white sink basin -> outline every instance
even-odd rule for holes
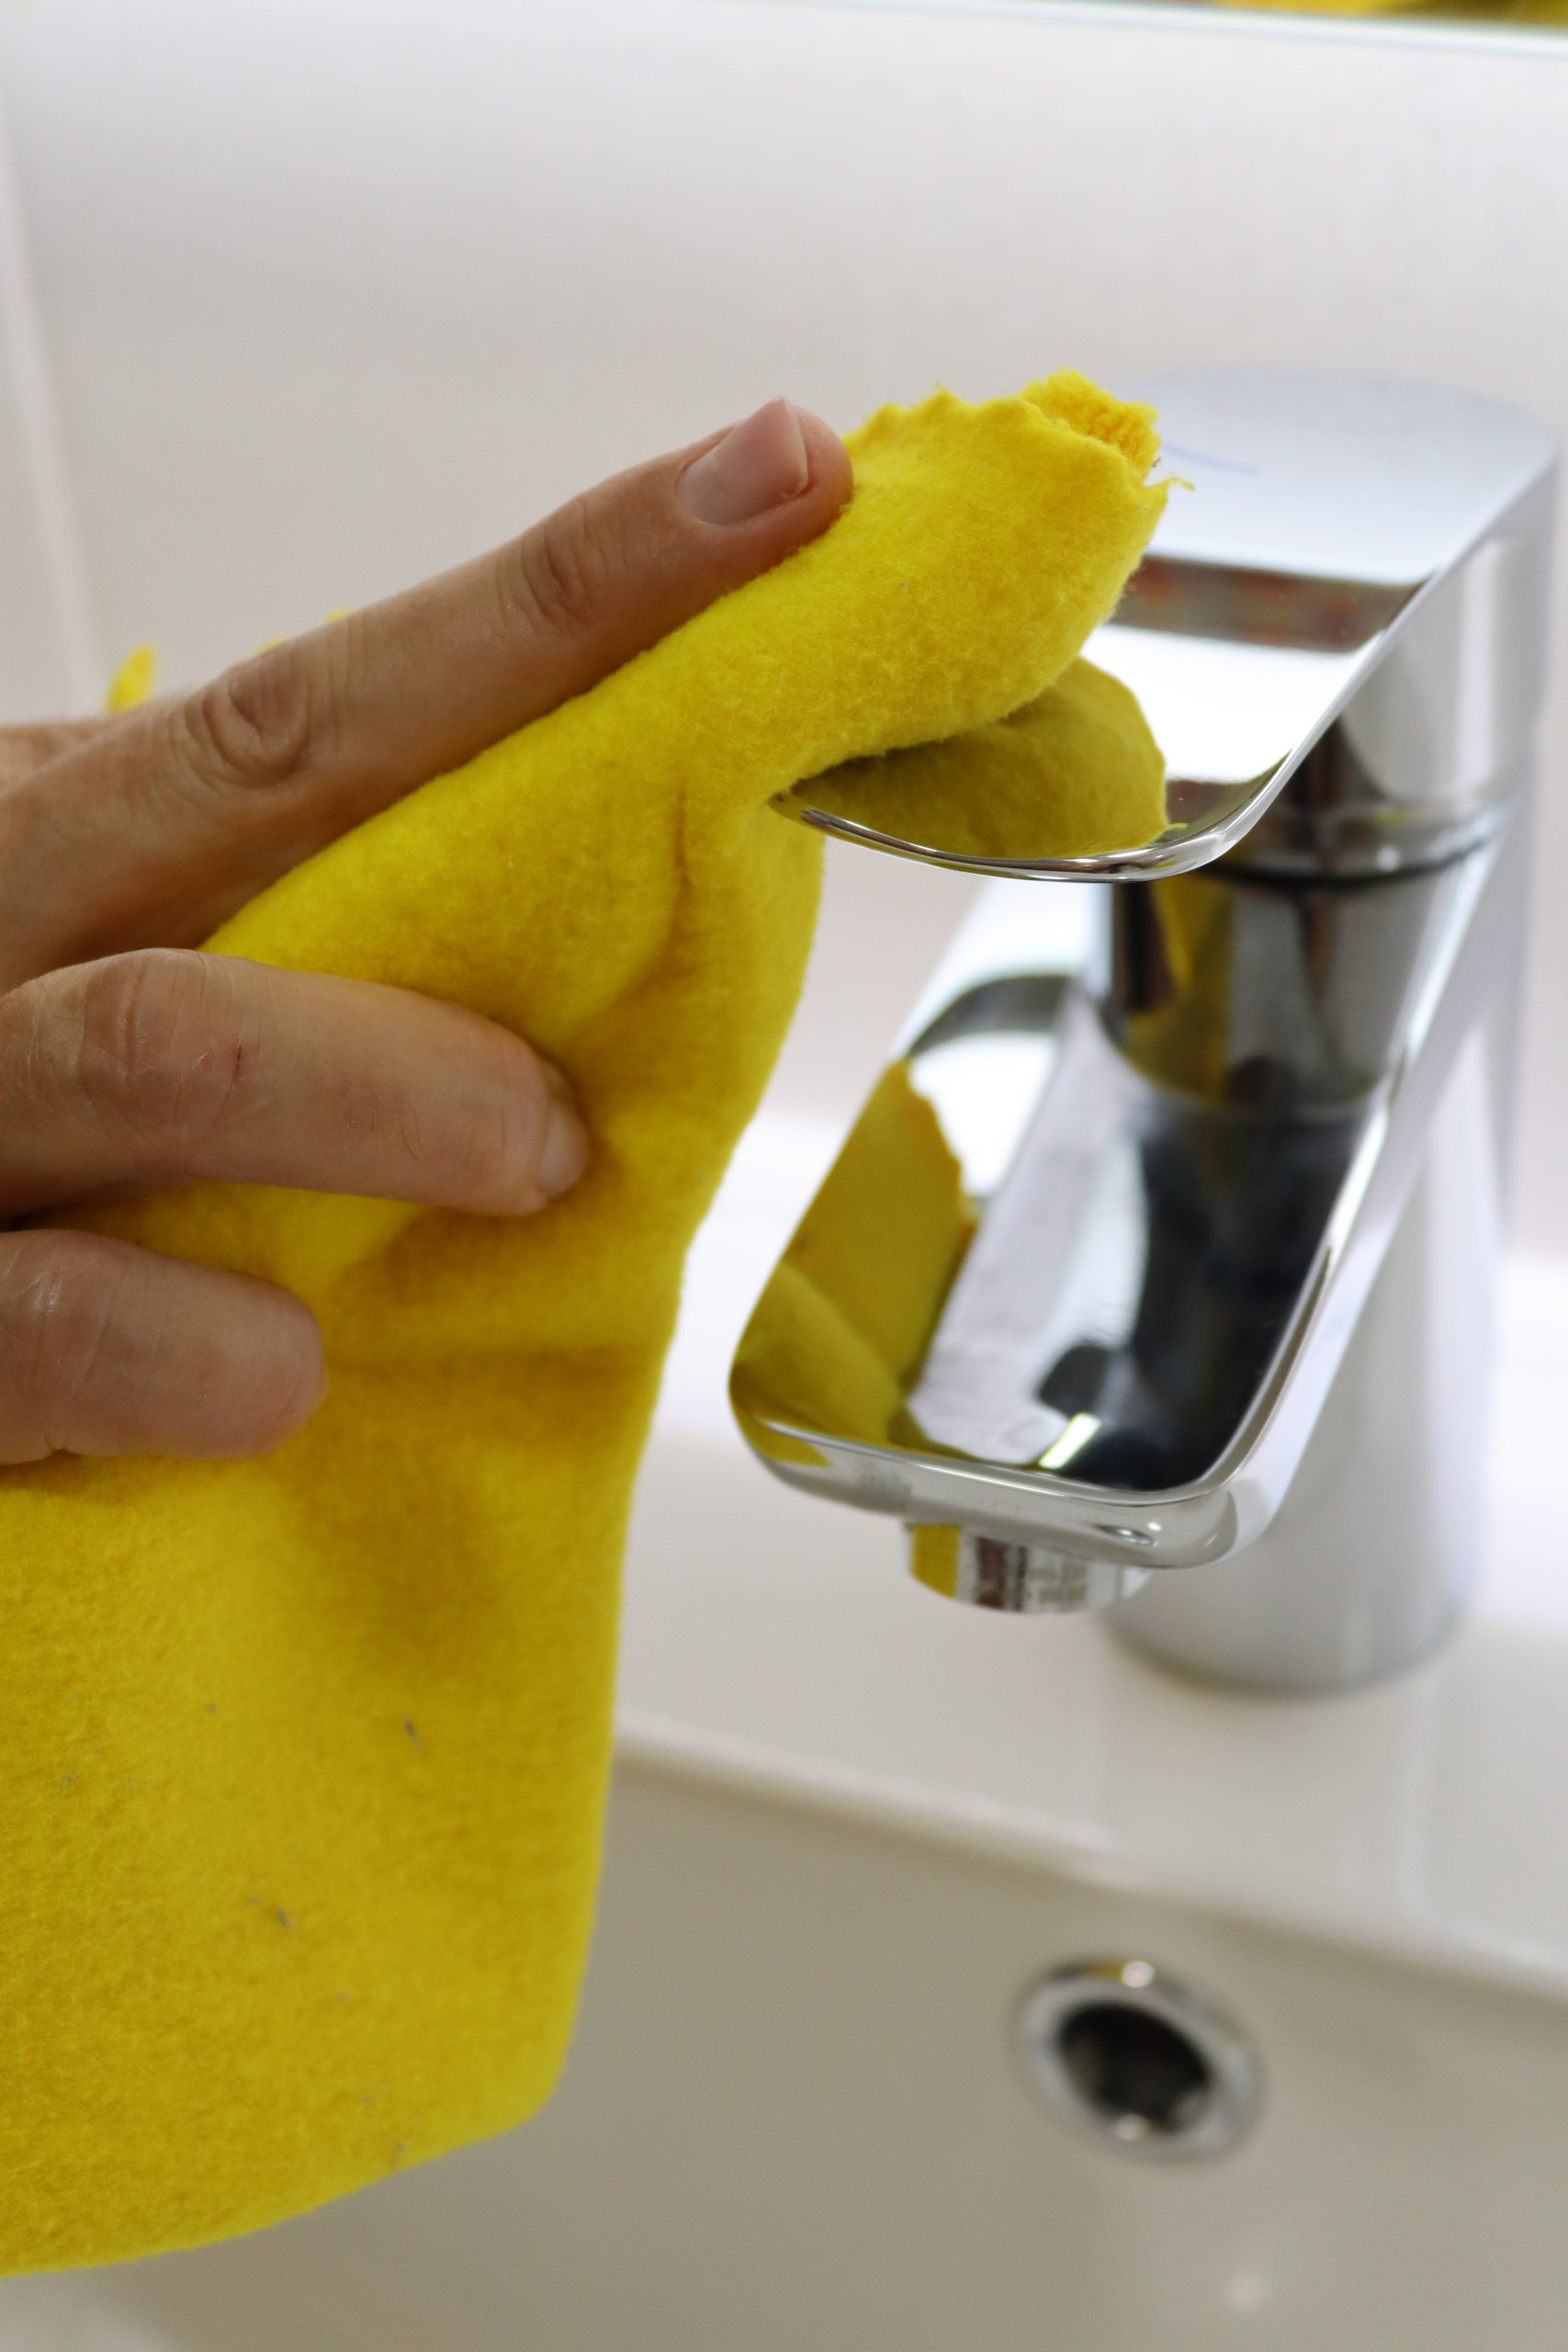
[[[1329,1702],[1282,1703],[1205,1692],[1124,1656],[1095,1621],[1000,1623],[935,1600],[902,1577],[897,1530],[787,1493],[745,1458],[722,1410],[727,1343],[830,1137],[787,1122],[757,1132],[701,1249],[639,1507],[627,1618],[622,1746],[600,1933],[578,2043],[563,2092],[537,2124],[254,2239],[107,2272],[0,2286],[0,2352],[1205,2352],[1232,2342],[1274,2352],[1559,2352],[1568,2335],[1568,2234],[1561,2227],[1568,2090],[1568,1635],[1546,1572],[1562,1560],[1506,1499],[1568,1408],[1555,1354],[1563,1277],[1535,1271],[1516,1284],[1499,1446],[1498,1547],[1483,1615],[1443,1657],[1397,1686]],[[1220,2001],[1258,2048],[1265,2078],[1261,2120],[1238,2147],[1214,2159],[1148,2165],[1071,2131],[1027,2083],[1013,2041],[1018,1996],[1048,1967],[1105,1956],[1146,1958]]]
[[[6,2352],[1204,2352],[1231,2342],[1282,2352],[1560,2352],[1568,2290],[1559,2139],[1568,2098],[1568,2016],[1551,2001],[1503,1995],[1050,1875],[1036,1875],[631,1770],[618,1790],[601,1944],[568,2086],[539,2124],[262,2237],[76,2282],[17,2282],[0,2296]],[[1209,2164],[1141,2166],[1077,2142],[1032,2098],[1010,2057],[1010,2013],[1018,1992],[1046,1962],[1145,1949],[1219,1991],[1260,2043],[1269,2073],[1265,2118],[1240,2151]]]

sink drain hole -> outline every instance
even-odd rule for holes
[[[1214,2089],[1212,2070],[1190,2036],[1130,2003],[1098,2001],[1068,2014],[1057,2029],[1058,2048],[1068,2073],[1085,2099],[1125,2137],[1140,2137],[1145,2132],[1172,2133],[1189,2129],[1199,2120]]]
[[[1260,2101],[1260,2069],[1249,2041],[1217,2005],[1142,1959],[1089,1961],[1054,1971],[1027,1993],[1018,2014],[1018,2042],[1027,2075],[1053,2113],[1125,2154],[1160,2158],[1213,2155],[1236,2143],[1256,2119]]]

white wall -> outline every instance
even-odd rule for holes
[[[734,0],[113,0],[0,1],[0,75],[103,651],[154,634],[177,676],[487,543],[590,478],[786,390],[840,422],[940,378],[984,393],[1066,361],[1108,378],[1156,366],[1249,361],[1427,374],[1522,401],[1568,433],[1568,47],[1407,45],[1192,23],[759,6]],[[874,859],[841,864],[807,1002],[783,1080],[787,1092],[825,1062],[846,1111],[965,886]],[[1568,608],[1560,610],[1526,1075],[1519,1221],[1531,1245],[1568,1251]],[[0,627],[13,627],[18,561],[10,536],[0,548]],[[36,665],[11,656],[0,694],[21,708]],[[15,428],[0,412],[0,530],[10,530],[3,439]]]
[[[86,585],[72,484],[61,443],[59,406],[51,372],[48,341],[39,312],[19,200],[0,120],[0,717],[68,704],[78,697],[87,681],[72,674],[69,650],[86,620]]]

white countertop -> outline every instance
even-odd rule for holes
[[[1568,1441],[1568,1264],[1517,1259],[1506,1278],[1490,1546],[1475,1617],[1438,1659],[1393,1683],[1334,1700],[1260,1700],[1188,1685],[1121,1650],[1096,1618],[1003,1621],[935,1599],[904,1575],[898,1526],[791,1492],[747,1454],[728,1418],[724,1382],[739,1327],[837,1141],[826,1125],[773,1112],[754,1125],[691,1259],[686,1303],[645,1469],[631,1545],[620,1714],[622,1758],[963,1844],[970,1848],[1568,1996],[1568,1548],[1553,1466]]]

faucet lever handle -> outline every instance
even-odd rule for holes
[[[778,798],[780,812],[843,841],[924,862],[1009,878],[1144,879],[1191,871],[1231,851],[1270,812],[1348,705],[1356,714],[1255,852],[1300,871],[1384,870],[1469,844],[1487,807],[1504,793],[1539,706],[1544,662],[1545,501],[1535,495],[1554,462],[1551,436],[1530,418],[1485,400],[1418,384],[1258,372],[1154,378],[1132,389],[1160,411],[1166,462],[1192,490],[1170,499],[1151,548],[1113,617],[1088,640],[1086,657],[1135,695],[1166,762],[1165,827],[1138,845],[1073,857],[1050,854],[1051,830],[1027,798],[996,810],[984,855],[953,808],[912,795],[919,838],[853,816],[854,794],[814,778]]]

